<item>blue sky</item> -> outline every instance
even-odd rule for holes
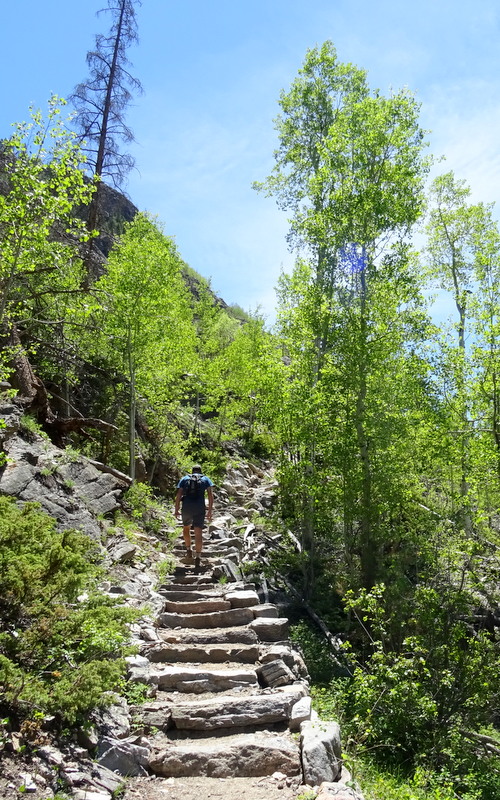
[[[160,217],[166,233],[175,238],[183,259],[206,277],[225,300],[251,310],[259,306],[270,322],[274,316],[276,283],[281,268],[289,269],[294,261],[286,246],[287,220],[273,202],[252,190],[251,182],[265,178],[272,167],[276,138],[272,120],[277,115],[280,90],[288,88],[304,59],[306,50],[331,38],[341,60],[367,69],[370,85],[383,93],[406,86],[415,92],[422,105],[422,125],[429,130],[430,153],[447,158],[436,170],[452,169],[472,187],[474,201],[496,202],[500,193],[500,5],[497,0],[419,0],[202,0],[145,0],[138,10],[140,44],[129,49],[133,74],[141,80],[145,91],[128,110],[127,119],[138,141],[131,148],[138,166],[128,180],[127,191],[135,205]],[[53,91],[64,98],[87,73],[85,54],[93,46],[95,33],[108,28],[108,15],[95,16],[105,0],[68,1],[54,0],[21,0],[2,4],[0,43],[2,83],[0,91],[0,137],[9,135],[10,123],[27,119],[29,104],[42,108]]]

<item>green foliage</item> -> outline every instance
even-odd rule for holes
[[[418,800],[457,800],[457,796],[451,783],[444,781],[442,783],[434,782],[434,775],[430,772],[425,772],[425,780],[422,780],[423,776],[413,776],[406,771],[399,769],[384,767],[377,763],[365,758],[357,760],[354,765],[354,773],[357,780],[363,787],[363,793],[367,800]]]
[[[2,704],[13,709],[16,714],[29,717],[34,711],[55,714],[71,723],[102,701],[104,693],[115,686],[124,668],[122,657],[126,652],[127,633],[126,622],[135,617],[135,612],[121,607],[114,601],[99,593],[95,587],[99,572],[95,547],[87,537],[75,531],[58,532],[52,519],[39,511],[35,504],[26,504],[20,509],[8,498],[0,497],[0,606],[2,610],[0,628],[0,683]]]
[[[144,529],[148,532],[158,534],[161,528],[167,522],[167,513],[165,508],[161,503],[154,499],[152,488],[148,484],[136,482],[128,489],[124,499],[124,507],[134,521],[139,522]]]
[[[150,695],[150,687],[143,683],[121,680],[118,687],[121,696],[125,697],[129,705],[143,705],[148,699]]]
[[[472,630],[474,597],[462,587],[452,583],[445,587],[420,586],[414,591],[407,618],[398,620],[406,634],[398,648],[389,647],[395,612],[388,607],[384,586],[352,598],[347,604],[360,624],[362,634],[369,639],[371,653],[355,670],[352,682],[346,684],[342,704],[346,713],[344,728],[349,744],[359,750],[377,753],[382,763],[404,764],[408,768],[429,765],[459,792],[467,785],[466,797],[484,797],[473,786],[474,782],[488,786],[487,774],[491,777],[490,785],[498,790],[499,774],[484,750],[481,756],[476,733],[493,718],[498,700],[498,673],[500,666],[498,646],[485,629]],[[492,800],[495,795],[488,789],[484,795]]]
[[[48,439],[47,435],[33,416],[24,413],[20,420],[21,430],[40,436],[44,438]]]
[[[15,133],[3,143],[0,155],[0,175],[8,190],[0,195],[0,232],[2,247],[2,258],[0,268],[0,321],[6,331],[19,318],[23,318],[23,326],[38,326],[41,320],[50,320],[52,308],[53,319],[65,320],[64,308],[69,298],[81,291],[81,265],[78,259],[77,243],[88,238],[83,222],[74,215],[75,208],[88,202],[93,192],[93,185],[86,184],[79,167],[83,159],[73,137],[61,116],[62,100],[54,96],[49,100],[47,120],[39,111],[31,110],[31,122],[15,124]],[[10,341],[14,353],[17,346],[16,341]]]
[[[126,412],[128,420],[128,469],[132,478],[135,474],[136,442],[135,426],[138,403],[159,419],[157,439],[160,448],[168,443],[172,427],[169,423],[170,416],[178,407],[181,395],[181,375],[188,371],[193,357],[194,341],[192,334],[192,319],[186,288],[182,280],[180,259],[173,240],[165,236],[154,222],[145,215],[139,214],[126,228],[125,232],[109,256],[106,274],[95,284],[95,290],[103,298],[101,307],[96,309],[95,316],[100,335],[88,339],[87,345],[95,358],[105,356],[107,363],[123,377],[125,393],[127,397]]]
[[[319,630],[306,620],[304,619],[290,626],[290,639],[300,646],[313,684],[318,685],[328,684],[334,677],[336,670],[336,665],[332,657],[331,651],[324,637]]]
[[[176,562],[174,558],[168,556],[157,563],[156,571],[158,576],[158,582],[160,586],[163,583],[168,575],[172,574],[175,568]]]

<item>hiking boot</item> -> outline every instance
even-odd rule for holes
[[[191,548],[187,548],[186,557],[188,559],[192,559],[193,557],[192,549]]]
[[[199,568],[200,566],[200,556],[198,555],[196,555],[195,560],[195,568]]]

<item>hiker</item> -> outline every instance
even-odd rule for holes
[[[208,497],[208,520],[212,519],[213,497],[212,482],[209,477],[203,475],[201,465],[193,465],[191,473],[181,478],[177,486],[175,502],[175,517],[179,517],[179,508],[182,501],[182,517],[184,541],[187,549],[187,557],[192,559],[191,534],[191,526],[194,526],[195,542],[195,566],[199,567],[202,549],[202,530],[204,525],[206,509],[205,504],[205,490]]]

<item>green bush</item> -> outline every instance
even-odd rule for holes
[[[10,498],[0,497],[0,705],[9,712],[27,718],[36,713],[53,714],[71,724],[101,701],[102,694],[114,688],[124,668],[123,657],[126,653],[127,623],[135,617],[137,612],[119,606],[116,601],[97,591],[96,584],[99,574],[95,545],[88,537],[76,531],[57,531],[55,521],[40,511],[37,505],[28,503],[19,509]]]
[[[482,745],[478,733],[494,719],[498,705],[498,678],[500,663],[497,641],[484,630],[474,630],[468,622],[475,600],[463,587],[450,585],[446,594],[429,587],[418,587],[414,593],[411,619],[406,620],[407,635],[398,649],[390,649],[386,633],[391,624],[391,610],[387,607],[384,586],[375,587],[372,593],[362,592],[347,603],[366,632],[371,634],[371,654],[355,670],[353,680],[347,685],[342,703],[347,713],[344,731],[346,744],[354,746],[358,752],[372,752],[383,766],[403,766],[410,772],[421,767],[434,775],[431,797],[445,797],[450,785],[462,800],[496,800],[500,795],[500,770],[498,762]],[[500,735],[495,730],[492,740],[499,743]]]
[[[302,618],[298,623],[291,625],[290,630],[290,639],[301,647],[308,670],[313,684],[318,684],[322,685],[330,682],[338,671],[338,667],[332,655],[331,650],[325,638],[313,624]]]
[[[145,531],[151,534],[158,534],[161,528],[167,521],[167,512],[164,506],[154,499],[152,488],[147,484],[138,482],[134,482],[127,492],[124,499],[124,507],[134,521],[141,524]]]

